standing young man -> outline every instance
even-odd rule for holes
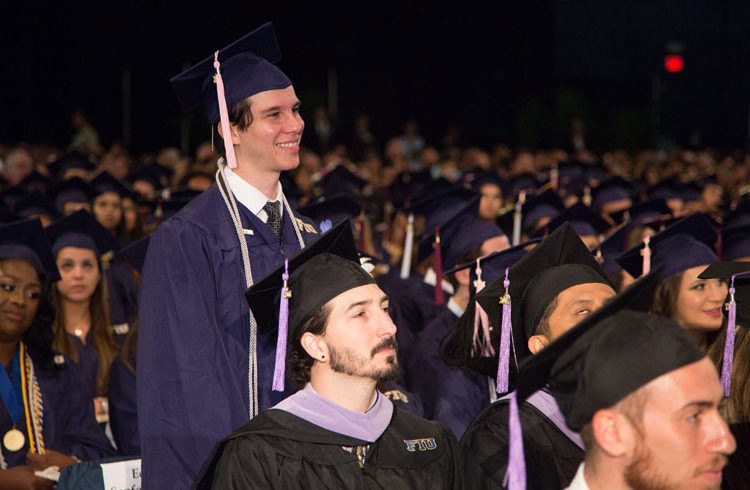
[[[137,394],[143,465],[144,489],[188,488],[216,441],[265,409],[277,403],[290,393],[270,393],[275,337],[260,335],[243,295],[245,289],[318,236],[313,226],[296,215],[284,196],[279,180],[280,172],[295,168],[299,162],[299,144],[304,125],[299,113],[300,103],[288,78],[273,63],[281,57],[273,30],[269,22],[171,80],[184,109],[190,110],[205,101],[210,121],[218,126],[224,142],[226,160],[220,161],[216,183],[158,229],[151,239],[143,274],[139,318]]]
[[[396,378],[398,370],[396,328],[388,313],[389,299],[359,263],[353,237],[347,223],[343,223],[288,263],[288,283],[282,267],[253,286],[246,294],[252,310],[262,328],[275,323],[274,310],[279,312],[280,346],[286,346],[287,329],[289,352],[280,349],[279,362],[286,360],[292,378],[303,389],[260,415],[222,441],[201,472],[196,485],[197,489],[258,488],[268,489],[369,488],[461,488],[460,472],[457,466],[457,443],[450,430],[442,423],[428,421],[398,408],[376,388],[378,381]]]

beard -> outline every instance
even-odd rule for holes
[[[397,349],[397,344],[394,336],[386,339],[373,348],[368,356],[361,356],[352,350],[347,348],[339,349],[329,346],[330,368],[335,372],[360,377],[368,378],[377,382],[397,379],[399,372],[398,360],[396,355]],[[382,367],[378,367],[368,366],[368,364],[375,356],[378,352],[388,348],[394,349],[394,354],[386,358],[386,366]]]

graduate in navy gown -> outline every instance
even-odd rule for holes
[[[205,101],[211,123],[217,125],[224,142],[225,160],[221,160],[216,184],[193,200],[170,219],[164,222],[151,237],[141,283],[137,361],[137,389],[144,489],[188,488],[214,443],[290,393],[271,393],[270,388],[276,337],[259,334],[243,295],[246,288],[319,236],[314,225],[298,216],[282,193],[279,173],[299,166],[299,144],[304,125],[299,113],[299,102],[290,81],[273,63],[281,57],[270,22],[223,49],[171,80],[184,109],[191,110]]]
[[[49,298],[50,282],[60,278],[49,243],[39,220],[14,223],[0,227],[0,347],[0,392],[1,396],[0,413],[0,482],[10,488],[52,488],[52,483],[34,476],[34,471],[56,465],[62,468],[81,460],[96,459],[113,455],[114,451],[94,417],[94,409],[90,396],[85,392],[79,370],[70,360],[52,350],[52,335],[51,324],[54,314]]]

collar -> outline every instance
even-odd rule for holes
[[[459,318],[464,314],[465,310],[463,309],[455,302],[453,297],[451,297],[446,304],[446,306],[455,316]]]
[[[249,210],[265,222],[268,217],[262,207],[269,201],[280,202],[283,195],[281,183],[277,182],[276,198],[272,200],[268,199],[264,194],[251,184],[227,167],[226,170],[227,182],[236,199]],[[285,206],[281,205],[281,216],[283,216]]]
[[[584,474],[584,469],[585,463],[582,462],[579,466],[575,476],[568,487],[564,490],[590,490],[590,488],[586,482]]]
[[[431,267],[427,269],[424,275],[424,279],[423,279],[425,283],[434,287],[437,279],[435,271]],[[454,294],[454,290],[452,285],[444,279],[442,281],[442,289],[450,294]]]
[[[315,392],[311,384],[307,383],[304,389],[287,398],[272,408],[286,411],[324,429],[367,442],[375,442],[385,431],[390,423],[393,412],[393,403],[386,397],[376,390],[374,404],[364,413],[352,411],[324,398]]]

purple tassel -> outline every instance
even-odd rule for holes
[[[285,271],[282,276],[284,282],[281,292],[279,318],[278,332],[274,373],[272,386],[272,390],[283,392],[285,388],[285,370],[286,354],[288,331],[289,303],[289,299],[292,293],[288,286],[289,273],[288,270],[288,259],[285,259]]]
[[[509,292],[510,281],[508,276],[510,268],[506,268],[504,281],[505,293],[503,297],[501,297],[499,301],[502,305],[501,337],[499,350],[498,367],[496,382],[496,393],[504,393],[508,392],[509,378],[510,349],[512,325],[511,322],[511,298]]]
[[[730,392],[731,379],[733,360],[735,337],[736,313],[736,303],[734,295],[735,291],[734,284],[734,276],[732,276],[731,285],[729,291],[730,297],[727,328],[721,376],[721,382],[724,389],[725,396],[729,396]]]
[[[512,392],[510,400],[509,427],[509,438],[508,465],[504,480],[504,484],[510,490],[526,490],[526,473],[521,423],[520,422],[517,398],[517,392]]]

